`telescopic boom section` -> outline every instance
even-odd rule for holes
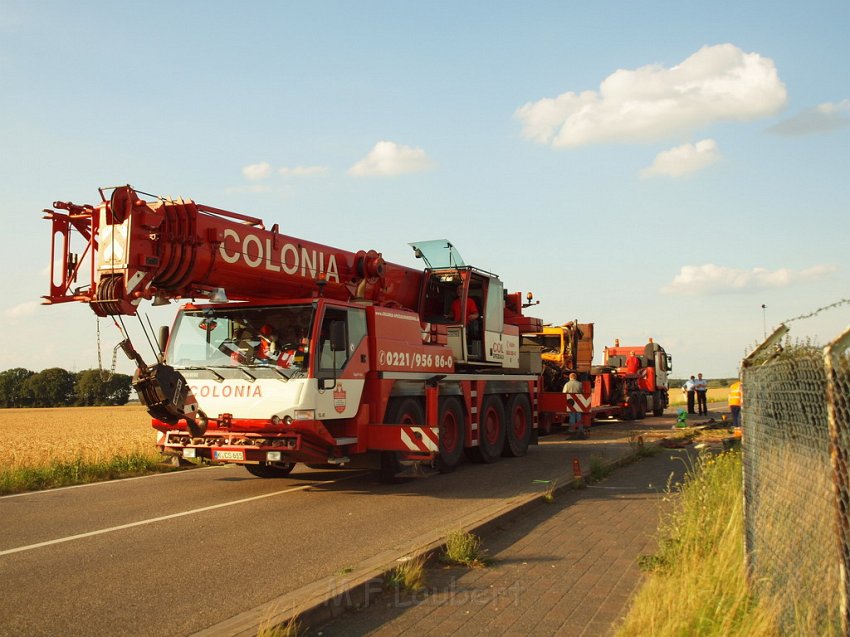
[[[148,299],[157,304],[179,298],[202,298],[244,300],[326,297],[344,300],[363,299],[377,304],[416,309],[422,273],[418,270],[385,262],[375,250],[350,252],[280,234],[276,223],[268,230],[260,219],[202,205],[191,200],[160,198],[147,202],[129,185],[115,188],[110,198],[95,206],[56,201],[44,217],[52,221],[53,235],[50,294],[43,297],[47,304],[75,301],[89,303],[95,313],[101,316],[120,314],[134,315],[141,300]],[[83,248],[73,253],[72,243],[78,245],[82,239]]]

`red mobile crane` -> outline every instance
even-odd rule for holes
[[[280,234],[277,224],[269,228],[259,219],[181,199],[146,198],[129,186],[118,186],[96,206],[57,201],[44,217],[52,222],[53,240],[50,293],[45,303],[84,302],[99,316],[134,315],[142,299],[158,304],[187,298],[171,328],[160,330],[160,359],[149,367],[126,339],[121,345],[138,366],[133,385],[152,416],[160,450],[170,455],[244,464],[251,473],[265,477],[287,475],[297,461],[312,465],[354,465],[379,458],[384,477],[393,477],[407,466],[431,465],[448,472],[457,465],[464,451],[474,460],[490,463],[503,455],[521,456],[536,439],[539,356],[520,350],[520,333],[540,328],[540,320],[523,316],[521,294],[506,292],[498,276],[464,264],[454,247],[445,240],[410,244],[428,266],[422,271],[386,262],[375,250],[348,252]],[[481,316],[468,325],[451,317],[455,297],[464,305],[472,298]]]
[[[492,463],[504,456],[522,456],[537,439],[538,422],[574,411],[590,413],[589,403],[545,387],[540,345],[521,336],[541,331],[541,320],[522,315],[526,307],[519,292],[507,292],[497,275],[466,265],[446,239],[410,244],[427,265],[422,271],[387,262],[374,250],[349,252],[281,234],[277,224],[268,229],[260,219],[179,199],[156,197],[122,186],[101,191],[97,206],[58,202],[45,212],[53,233],[50,293],[44,303],[84,302],[99,316],[134,315],[143,299],[157,305],[185,299],[171,328],[160,329],[158,361],[149,367],[126,338],[120,345],[138,367],[132,384],[152,415],[159,449],[169,456],[242,464],[255,476],[286,476],[298,461],[311,466],[380,466],[384,480],[424,467],[453,471],[464,453],[474,461]],[[455,302],[474,305],[480,316],[468,323],[452,309]]]

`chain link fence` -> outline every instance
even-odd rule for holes
[[[745,546],[749,578],[757,595],[777,601],[783,635],[848,635],[848,573],[850,569],[850,389],[850,330],[825,348],[805,342],[792,343],[787,326],[781,326],[742,362],[743,405]]]

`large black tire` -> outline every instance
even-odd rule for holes
[[[455,396],[448,396],[440,401],[438,420],[439,428],[439,445],[438,468],[441,473],[448,473],[455,470],[463,454],[466,428],[463,406],[459,398]]]
[[[643,420],[646,416],[647,408],[646,395],[642,391],[638,397],[638,403],[637,420]]]
[[[532,424],[531,405],[528,396],[524,394],[513,394],[508,401],[506,411],[506,431],[505,442],[502,455],[508,457],[520,457],[526,455],[532,433]]]
[[[384,423],[393,424],[414,425],[421,426],[424,422],[424,412],[421,402],[417,399],[412,397],[392,399],[388,406]],[[380,481],[387,484],[391,484],[399,482],[397,475],[402,469],[398,453],[391,451],[383,451],[381,454]]]
[[[498,395],[487,395],[484,399],[479,417],[479,443],[477,447],[467,449],[471,461],[483,463],[492,463],[497,461],[501,456],[505,441],[505,418],[504,407]]]
[[[628,405],[623,408],[622,415],[623,420],[628,421],[632,421],[637,419],[637,415],[639,399],[637,393],[633,393],[629,395]]]
[[[257,477],[264,478],[279,478],[288,476],[294,468],[296,463],[292,462],[267,462],[269,463],[251,464],[243,465],[248,472]]]
[[[662,416],[664,412],[665,407],[664,394],[660,391],[655,391],[653,398],[653,416],[658,417]]]
[[[396,476],[402,469],[397,452],[391,451],[380,451],[380,460],[379,479],[381,483],[388,484],[393,484],[403,481]]]

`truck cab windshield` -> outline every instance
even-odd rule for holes
[[[309,361],[309,337],[312,327],[315,308],[311,305],[292,306],[212,308],[185,310],[179,313],[169,340],[166,357],[168,362],[176,368],[215,367],[219,368],[266,367],[295,372],[306,371]]]

